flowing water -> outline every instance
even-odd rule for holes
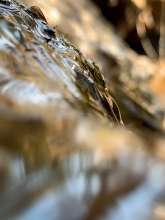
[[[109,91],[100,70],[94,62],[85,59],[83,55],[55,29],[49,27],[45,18],[39,8],[35,7],[28,8],[12,0],[0,0],[0,179],[0,219],[27,220],[39,219],[60,220],[98,219],[102,220],[111,219],[119,219],[130,220],[134,219],[147,220],[153,215],[157,203],[162,205],[165,198],[165,168],[164,163],[152,158],[144,149],[143,143],[130,132],[118,127],[114,129],[113,125],[123,125],[119,110],[115,101]]]

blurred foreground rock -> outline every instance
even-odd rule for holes
[[[41,11],[36,7],[23,6],[15,1],[1,0],[0,5],[0,175],[1,179],[0,188],[0,219],[29,220],[36,219],[65,220],[98,219],[96,220],[117,219],[132,220],[163,219],[165,195],[165,172],[164,151],[165,143],[163,129],[163,114],[158,106],[153,103],[153,108],[148,104],[144,103],[144,109],[138,97],[135,101],[134,85],[142,81],[146,87],[148,81],[156,67],[150,60],[144,57],[140,57],[130,49],[126,47],[111,29],[100,20],[96,20],[98,13],[92,4],[85,0],[80,2],[60,1],[50,1],[50,5],[46,4],[52,12],[58,21],[58,7],[66,16],[60,17],[65,20],[59,26],[73,41],[79,45],[84,54],[103,64],[106,59],[106,64],[102,66],[106,79],[113,79],[108,87],[101,72],[95,63],[85,58],[78,49],[62,36],[61,32],[50,27]],[[125,100],[125,96],[131,99],[130,106],[137,100],[138,104],[133,106],[142,121],[147,120],[149,126],[157,130],[151,129],[147,133],[142,131],[139,135],[123,126],[123,124],[117,104],[111,94],[110,89],[119,101]],[[118,73],[120,77],[110,76],[110,68],[103,68],[115,59],[116,65],[114,74]],[[122,95],[126,89],[130,90],[124,97],[116,95],[117,87]],[[51,6],[56,3],[60,5],[54,10]],[[141,72],[147,64],[146,75]],[[80,38],[74,38],[74,33],[80,34]],[[91,11],[86,10],[90,5],[91,4]],[[87,20],[89,29],[85,29]],[[77,16],[75,21],[73,10]],[[84,13],[79,13],[80,7]],[[76,33],[75,27],[79,28]],[[37,5],[43,1],[38,1]],[[81,21],[78,16],[82,16]],[[141,92],[137,92],[139,97]],[[132,94],[131,98],[127,94]]]

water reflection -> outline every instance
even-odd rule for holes
[[[128,170],[126,163],[129,167],[130,162],[125,155],[118,155],[116,162],[108,159],[99,162],[96,160],[98,156],[98,152],[94,150],[78,150],[64,154],[60,157],[55,158],[50,164],[41,168],[34,172],[33,168],[30,172],[26,168],[26,160],[21,157],[11,157],[2,151],[0,154],[4,156],[0,158],[1,170],[1,196],[0,200],[1,204],[0,215],[1,219],[15,219],[23,220],[42,219],[63,220],[68,219],[72,220],[91,219],[105,220],[110,219],[117,219],[132,220],[130,219],[146,220],[152,216],[154,207],[160,196],[164,199],[165,193],[165,168],[164,163],[158,163],[148,157],[141,157],[142,163],[147,163],[145,169],[138,170],[135,172],[137,164],[136,159],[139,159],[141,152],[137,157],[132,159],[132,167]],[[125,163],[125,167],[123,167],[122,163]]]

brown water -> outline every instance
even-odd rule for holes
[[[130,132],[113,126],[122,124],[119,110],[107,87],[103,77],[95,63],[85,59],[81,53],[54,29],[50,28],[40,10],[36,8],[27,8],[12,0],[0,0],[0,179],[0,219],[29,220],[43,219],[58,220],[75,220],[84,219],[117,220],[121,219],[128,220],[145,220],[154,218],[154,212],[158,205],[163,204],[165,193],[165,168],[164,163],[146,152],[144,145],[139,139]]]

